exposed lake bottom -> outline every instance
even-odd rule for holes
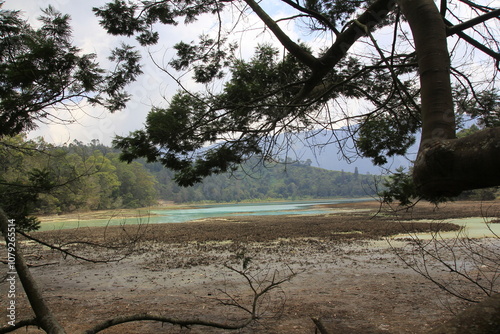
[[[226,267],[242,268],[242,258],[248,258],[248,271],[258,279],[279,278],[295,273],[293,278],[282,285],[263,307],[264,313],[259,322],[240,333],[314,333],[311,317],[319,317],[331,332],[356,333],[425,333],[451,316],[448,310],[461,310],[465,304],[449,295],[408,267],[401,259],[416,260],[414,251],[420,244],[405,240],[389,241],[392,236],[410,228],[416,234],[430,229],[454,227],[441,222],[445,219],[456,219],[460,216],[480,215],[480,203],[452,204],[436,211],[430,206],[415,209],[411,214],[399,212],[392,216],[387,212],[377,215],[379,203],[329,203],[329,213],[317,215],[230,215],[179,224],[131,224],[120,227],[72,229],[41,232],[34,234],[43,240],[71,245],[70,240],[90,240],[97,243],[106,242],[116,247],[129,241],[132,248],[122,248],[127,257],[116,263],[98,264],[84,263],[45,249],[30,249],[30,254],[40,254],[33,262],[58,262],[56,266],[37,267],[32,270],[44,286],[54,308],[63,320],[73,325],[70,332],[81,332],[88,322],[102,321],[116,315],[146,312],[152,309],[161,314],[178,317],[199,316],[211,321],[231,321],[246,316],[236,309],[224,307],[220,301],[232,295],[245,304],[251,292],[244,278]],[[165,324],[150,322],[128,326],[127,331],[136,333],[179,332],[178,328]],[[120,258],[120,251],[88,249],[83,244],[74,244],[74,250],[91,257]],[[452,273],[430,258],[425,267],[436,279],[447,283]],[[481,249],[499,249],[498,239],[478,240]],[[466,263],[460,252],[456,256],[445,254],[444,260]],[[189,333],[219,333],[219,331],[194,326]],[[479,297],[467,284],[461,284],[459,289],[473,297]],[[270,307],[284,301],[284,306],[276,310]],[[112,333],[122,333],[123,329],[117,327]],[[435,218],[435,224],[428,224],[431,218]],[[75,314],[74,309],[86,310]]]
[[[138,218],[120,218],[119,210],[115,213],[110,211],[110,219],[83,219],[58,221],[43,221],[41,225],[40,231],[77,228],[86,227],[95,227],[137,224],[182,223],[195,220],[218,217],[260,215],[270,216],[279,215],[300,215],[323,214],[331,212],[333,210],[323,206],[324,205],[359,202],[368,201],[364,198],[353,199],[342,199],[307,201],[275,202],[232,204],[223,204],[203,205],[179,209],[175,208],[164,210],[150,209],[149,214],[142,212],[142,217]]]

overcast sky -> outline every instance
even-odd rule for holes
[[[110,144],[115,135],[126,135],[131,131],[143,128],[145,118],[152,105],[159,106],[167,106],[168,101],[178,88],[177,83],[161,71],[148,59],[147,50],[142,49],[146,60],[143,68],[144,74],[126,90],[133,96],[126,110],[113,114],[97,108],[86,107],[73,113],[77,123],[70,125],[42,124],[39,130],[30,132],[30,137],[42,136],[48,141],[58,144],[69,143],[76,139],[87,143],[96,138],[105,144]],[[110,50],[121,42],[134,43],[134,39],[129,39],[107,35],[100,25],[91,8],[103,6],[106,0],[6,0],[3,8],[21,10],[26,18],[33,24],[37,23],[36,18],[41,15],[41,9],[51,5],[61,12],[69,14],[72,18],[74,45],[80,48],[86,53],[96,53],[103,68],[112,68],[106,60]],[[208,33],[218,26],[212,16],[203,16],[194,24],[162,27],[160,43],[148,49],[159,64],[168,62],[173,57],[172,47],[181,40],[188,42],[195,40],[201,33]],[[240,30],[251,27],[242,35],[234,33],[230,37],[241,45],[241,56],[249,58],[257,44],[272,41],[269,32],[262,33],[262,23],[254,14],[239,23],[245,25]],[[278,1],[263,1],[271,15],[283,17],[282,7],[269,7]],[[282,27],[294,40],[298,40],[297,28],[289,23]],[[478,75],[491,69],[478,62],[474,75]],[[188,75],[183,77],[183,84],[189,88],[195,88]],[[363,54],[363,49],[367,44],[360,43],[351,51]],[[226,15],[227,25],[231,25],[232,16],[229,11]],[[392,30],[385,33],[388,40],[392,41]],[[349,107],[355,111],[360,108],[357,104]],[[301,35],[301,39],[307,38],[314,39],[314,36]],[[498,5],[498,0],[490,5]],[[313,41],[312,45],[322,45]],[[448,44],[453,45],[452,39]]]
[[[39,129],[29,133],[30,138],[43,136],[46,141],[58,144],[68,143],[77,140],[87,143],[92,140],[97,139],[108,146],[116,135],[126,136],[129,132],[143,128],[145,118],[152,105],[159,106],[167,106],[168,100],[178,89],[177,83],[160,70],[148,59],[149,54],[142,48],[145,59],[143,70],[144,74],[126,90],[133,96],[125,110],[112,114],[104,110],[87,106],[72,113],[77,122],[71,125],[51,124],[42,124]],[[21,10],[31,24],[36,25],[38,17],[42,14],[41,8],[46,8],[49,4],[62,13],[71,15],[74,45],[82,49],[84,53],[96,53],[103,68],[112,68],[106,59],[111,49],[123,41],[132,44],[135,40],[107,35],[99,25],[98,20],[92,11],[92,7],[102,7],[106,0],[6,0],[3,8]],[[171,49],[179,41],[191,42],[203,33],[208,33],[218,26],[212,16],[203,16],[194,24],[187,26],[180,24],[176,27],[162,27],[160,43],[148,49],[159,64],[168,62],[174,54]],[[247,31],[239,35],[234,33],[230,36],[241,46],[240,55],[245,58],[251,56],[258,43],[272,43],[278,46],[277,41],[273,42],[269,31],[263,32],[262,23],[254,14],[237,23],[243,25],[239,31]],[[343,161],[338,161],[334,144],[328,152],[323,152],[321,156],[312,155],[311,151],[296,153],[305,155],[301,159],[311,158],[315,165],[331,169],[352,171],[358,166],[361,173],[377,173],[377,169],[366,159],[360,159],[352,165],[348,165]],[[271,15],[283,17],[282,7],[270,7],[278,1],[263,1]],[[281,25],[294,40],[298,40],[298,28],[288,23]],[[301,35],[300,40],[310,40],[312,45],[325,45],[321,43],[315,43],[314,36]],[[183,85],[194,88],[188,76],[183,77]],[[232,16],[228,11],[226,19],[228,26],[231,26]],[[394,166],[407,165],[407,160],[397,161]],[[364,53],[362,42],[358,47],[357,52]],[[357,109],[357,104],[351,107]]]
[[[199,34],[211,32],[216,24],[212,17],[206,16],[201,18],[194,24],[187,26],[180,24],[176,27],[162,27],[161,33],[161,43],[148,49],[141,48],[145,60],[143,69],[144,74],[126,90],[133,96],[125,111],[111,114],[101,109],[87,106],[80,110],[73,111],[73,116],[76,120],[75,124],[68,125],[56,124],[42,124],[38,130],[30,132],[29,137],[43,136],[47,141],[59,144],[68,143],[76,139],[86,143],[96,138],[105,144],[109,144],[115,135],[126,135],[131,131],[142,128],[146,116],[152,105],[167,105],[168,100],[178,88],[177,84],[150,61],[147,51],[151,52],[158,63],[167,63],[173,56],[172,48],[174,44],[182,40],[188,42],[195,40]],[[74,45],[80,48],[86,53],[96,53],[102,68],[112,68],[106,59],[111,49],[123,41],[130,44],[134,44],[135,40],[107,35],[100,25],[91,8],[103,6],[105,0],[6,0],[2,8],[21,10],[24,18],[34,25],[38,24],[37,19],[41,14],[41,8],[46,8],[49,4],[61,12],[70,15],[72,19],[71,23],[73,30]],[[242,53],[250,55],[257,44],[271,40],[270,35],[258,29],[247,32],[241,36],[231,36],[243,46]],[[254,27],[261,22],[255,17],[249,17],[245,24]],[[189,76],[184,76],[184,83],[189,87],[193,87],[189,80]]]

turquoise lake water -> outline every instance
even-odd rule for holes
[[[63,229],[85,227],[108,226],[127,224],[134,224],[181,223],[193,220],[208,218],[241,215],[271,215],[294,214],[319,214],[333,211],[327,208],[316,208],[315,206],[321,204],[332,204],[353,202],[371,200],[370,199],[345,199],[305,201],[258,203],[227,204],[207,205],[203,205],[185,209],[159,210],[150,210],[151,216],[144,218],[119,218],[119,210],[116,214],[117,218],[93,220],[80,220],[61,222],[42,222],[40,231],[59,229]]]
[[[455,231],[441,232],[437,235],[429,233],[421,233],[397,236],[400,238],[404,238],[408,236],[416,239],[425,240],[429,240],[433,238],[442,239],[449,239],[459,237],[477,238],[490,237],[496,237],[500,236],[500,223],[489,223],[494,217],[485,218],[477,217],[470,217],[472,218],[450,219],[445,220],[442,222],[452,223],[463,227],[463,229],[459,231]]]
[[[169,223],[180,223],[200,219],[219,217],[252,215],[317,214],[335,212],[335,209],[322,208],[318,208],[317,205],[324,204],[330,204],[345,203],[372,200],[364,198],[362,199],[343,199],[308,201],[278,202],[204,205],[194,206],[189,208],[165,210],[150,210],[151,216],[144,218],[119,218],[119,211],[116,212],[116,217],[111,219],[87,220],[80,220],[61,222],[43,222],[39,231],[75,228],[121,225],[126,224],[146,224]],[[466,229],[460,233],[462,236],[466,235],[472,238],[478,238],[489,236],[500,235],[500,224],[486,224],[484,219],[480,218],[467,218],[463,219],[451,219],[443,221],[458,224]],[[457,232],[443,232],[439,238],[456,238]],[[433,236],[428,233],[423,233],[415,236],[421,239],[428,239]],[[403,234],[395,238],[408,237]]]

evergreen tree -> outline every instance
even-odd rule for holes
[[[0,1],[0,132],[1,148],[6,156],[14,162],[28,155],[46,154],[44,147],[17,139],[13,136],[35,129],[40,123],[53,122],[72,122],[71,111],[85,101],[93,105],[100,105],[112,112],[123,108],[128,99],[128,94],[123,89],[141,73],[138,54],[126,45],[112,51],[111,60],[116,61],[117,65],[114,72],[107,72],[100,68],[93,54],[81,54],[80,50],[71,43],[70,18],[49,6],[39,18],[41,26],[35,29],[21,18],[19,11],[4,10]],[[18,170],[19,176],[13,178],[6,169],[0,173],[0,180],[2,185],[0,209],[17,222],[17,228],[30,230],[37,227],[36,219],[29,216],[33,211],[40,194],[46,194],[58,187],[66,186],[70,179],[77,179],[73,176],[68,180],[54,173],[55,166],[34,166],[30,169],[24,166]],[[68,110],[67,119],[55,111]],[[47,201],[47,205],[58,207],[59,203]],[[58,157],[51,154],[54,160]],[[72,170],[78,170],[77,165]]]
[[[138,157],[160,162],[177,172],[176,181],[182,185],[191,185],[210,175],[232,170],[254,155],[265,155],[265,161],[273,160],[280,148],[279,134],[337,127],[346,123],[356,144],[355,153],[372,158],[376,164],[384,164],[389,156],[404,155],[416,139],[417,132],[421,133],[419,156],[414,165],[412,177],[419,195],[430,197],[453,196],[464,190],[500,185],[500,165],[497,88],[488,84],[495,81],[499,59],[498,26],[494,24],[500,13],[500,9],[465,1],[441,1],[437,7],[433,0],[403,0],[347,1],[333,2],[329,0],[279,1],[287,9],[282,16],[271,15],[256,0],[229,1],[121,1],[117,0],[94,10],[109,33],[136,37],[144,45],[153,45],[161,40],[155,24],[176,24],[182,19],[187,25],[202,15],[213,15],[215,20],[225,16],[221,14],[227,7],[240,5],[260,19],[264,28],[271,32],[281,45],[277,48],[266,45],[258,45],[251,59],[239,59],[230,35],[241,27],[234,24],[234,30],[227,32],[220,29],[191,43],[181,42],[174,46],[178,56],[163,69],[168,72],[190,70],[195,81],[208,87],[220,87],[220,91],[181,91],[172,98],[167,108],[154,107],[146,120],[146,128],[116,139],[116,145],[123,150],[123,159],[130,161]],[[464,138],[456,138],[457,120],[462,110],[454,107],[454,101],[463,106],[468,116],[479,118],[487,128]],[[474,69],[470,60],[479,54],[489,62],[486,78],[476,83],[468,79]],[[315,41],[309,45],[294,40],[279,24],[285,21],[303,28],[298,39]],[[363,110],[356,108],[359,113],[350,115],[347,100],[362,100]],[[457,36],[457,46],[449,51],[446,39]],[[341,151],[345,149],[343,138],[332,138],[338,140]],[[223,85],[205,85],[223,79]],[[467,56],[456,54],[462,50],[471,51]],[[387,31],[393,31],[391,41],[387,39]],[[362,45],[364,52],[357,52],[356,45]]]

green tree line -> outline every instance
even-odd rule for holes
[[[2,170],[0,182],[2,201],[18,213],[19,220],[23,216],[31,214],[63,213],[75,211],[141,207],[155,204],[158,198],[157,180],[140,162],[124,163],[119,160],[118,153],[96,142],[86,145],[76,141],[68,145],[56,146],[46,143],[43,139],[29,140],[22,135],[12,137],[5,136],[0,142],[0,166]]]
[[[252,200],[320,198],[333,197],[357,197],[375,194],[374,176],[362,175],[357,172],[331,171],[309,166],[311,161],[301,162],[281,162],[263,165],[254,160],[248,162],[237,170],[232,172],[208,177],[203,183],[188,187],[181,187],[174,182],[175,173],[158,163],[147,163],[143,160],[126,163],[119,160],[119,152],[96,141],[86,144],[76,141],[66,145],[58,146],[47,143],[42,139],[28,140],[23,134],[12,137],[4,137],[0,142],[0,166],[2,170],[0,185],[4,203],[9,202],[12,208],[16,208],[20,215],[29,213],[42,214],[62,213],[76,211],[142,207],[156,204],[158,200],[174,201],[179,203],[203,201],[224,202],[234,202]],[[24,201],[32,204],[28,207],[21,207],[19,199],[24,196],[36,196],[36,200]]]
[[[13,137],[5,137],[0,142],[0,167],[2,171],[0,182],[0,200],[21,218],[34,215],[96,210],[145,207],[157,204],[159,200],[172,201],[177,203],[196,202],[230,202],[276,200],[294,200],[339,197],[354,197],[375,196],[386,180],[380,176],[359,174],[356,168],[351,172],[327,170],[311,166],[311,161],[281,161],[273,163],[262,164],[255,158],[247,162],[235,171],[209,176],[201,183],[188,187],[179,186],[175,181],[175,172],[166,168],[160,163],[147,163],[142,159],[128,163],[121,161],[117,150],[103,145],[96,140],[86,144],[76,141],[66,145],[58,146],[47,143],[42,139],[28,140],[23,134]],[[458,199],[494,199],[497,188],[466,192]]]
[[[369,196],[375,194],[376,183],[379,178],[372,175],[362,175],[356,172],[332,171],[310,166],[309,162],[283,163],[277,163],[265,165],[257,163],[256,158],[247,162],[235,171],[211,176],[204,179],[203,183],[187,187],[181,187],[174,182],[175,173],[165,168],[159,163],[148,164],[147,168],[155,175],[158,182],[159,192],[162,199],[178,202],[200,201],[231,202],[258,200],[284,199],[289,200],[337,197],[356,197]]]

